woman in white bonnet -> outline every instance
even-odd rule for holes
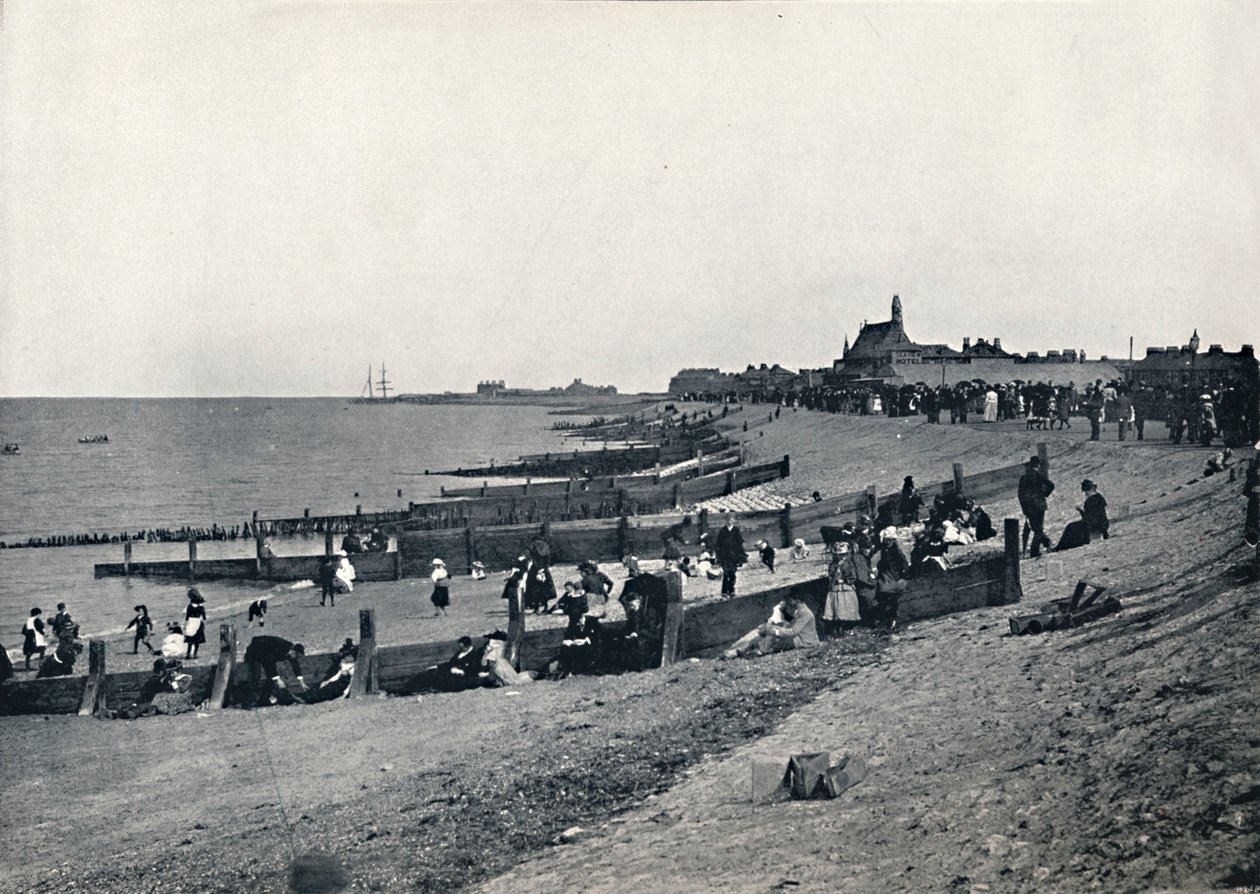
[[[431,600],[436,610],[433,617],[437,617],[446,614],[446,609],[450,603],[449,587],[450,577],[443,560],[435,557],[432,561],[431,579],[434,585]]]

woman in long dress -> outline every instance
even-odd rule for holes
[[[840,541],[830,546],[831,557],[828,574],[829,586],[822,617],[828,632],[833,634],[856,626],[862,619],[855,585],[858,578],[858,572],[854,562],[854,551],[848,542]]]
[[[987,423],[997,421],[998,405],[998,395],[991,387],[985,394],[984,410],[983,421]]]
[[[37,607],[31,609],[30,615],[23,626],[23,633],[24,639],[23,650],[26,670],[31,670],[30,663],[32,655],[36,655],[41,663],[46,652],[47,642],[45,635],[45,626],[41,618],[42,610]]]
[[[450,603],[450,576],[442,559],[434,558],[431,564],[432,568],[431,577],[434,587],[431,597],[435,610],[433,617],[446,614],[446,609]]]
[[[188,592],[188,604],[186,608],[183,632],[186,651],[184,659],[189,660],[197,658],[200,645],[206,641],[205,631],[206,611],[204,605],[204,599],[196,588],[191,588]]]

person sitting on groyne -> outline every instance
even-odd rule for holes
[[[135,701],[116,712],[103,712],[103,718],[131,720],[149,716],[182,714],[194,710],[190,690],[191,676],[183,672],[181,662],[176,659],[159,658],[154,661],[152,675],[145,680]]]
[[[516,686],[533,682],[535,678],[530,672],[517,671],[505,657],[506,641],[506,633],[501,630],[495,630],[486,636],[483,658],[483,669],[479,674],[483,685],[491,687],[500,686]]]
[[[466,635],[459,638],[456,652],[446,661],[425,669],[408,680],[401,688],[402,694],[410,695],[428,693],[457,692],[481,686],[482,650],[475,647],[472,638]]]
[[[896,629],[899,601],[906,588],[910,565],[898,540],[896,528],[884,528],[880,533],[880,539],[876,569],[876,583],[875,600],[877,620],[888,629]]]
[[[813,613],[795,590],[788,593],[777,605],[767,621],[739,639],[722,654],[726,658],[747,658],[795,649],[811,648],[819,644],[815,620]]]
[[[1106,500],[1099,492],[1095,483],[1088,478],[1081,481],[1081,489],[1085,497],[1083,505],[1076,508],[1081,517],[1066,526],[1055,549],[1057,551],[1076,548],[1090,544],[1095,536],[1101,536],[1103,540],[1109,538],[1109,521],[1106,509]]]

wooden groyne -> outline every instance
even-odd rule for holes
[[[665,577],[668,593],[664,615],[653,620],[644,667],[666,665],[690,656],[712,655],[767,619],[774,605],[791,590],[800,594],[818,617],[821,613],[828,581],[822,576],[803,582],[783,585],[727,600],[689,605],[683,601],[684,578],[676,570]],[[1021,599],[1018,519],[1005,519],[1003,550],[978,549],[943,571],[911,578],[899,604],[899,621],[907,622],[988,606],[1012,604]],[[106,709],[116,710],[133,702],[150,673],[144,671],[108,674],[104,642],[90,641],[89,674],[49,679],[9,680],[0,685],[0,714],[90,714]],[[360,611],[359,652],[351,695],[398,692],[414,675],[450,657],[459,645],[453,640],[381,647],[375,644],[376,619],[371,609]],[[245,704],[248,696],[248,669],[239,663],[236,629],[230,625],[221,625],[219,658],[214,665],[190,665],[186,670],[192,677],[190,692],[195,703],[206,702],[209,709]],[[525,631],[525,615],[518,599],[509,603],[509,654],[518,654],[520,669],[541,671],[559,654],[564,628]],[[309,678],[316,681],[340,659],[336,652],[309,653],[303,660]],[[620,622],[604,625],[610,638],[621,632]]]

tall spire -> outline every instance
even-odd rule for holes
[[[894,295],[892,301],[892,322],[899,328],[903,327],[903,317],[901,301],[898,295]]]
[[[842,358],[847,357],[850,349],[850,345],[846,332],[844,341],[844,345],[843,349]]]

